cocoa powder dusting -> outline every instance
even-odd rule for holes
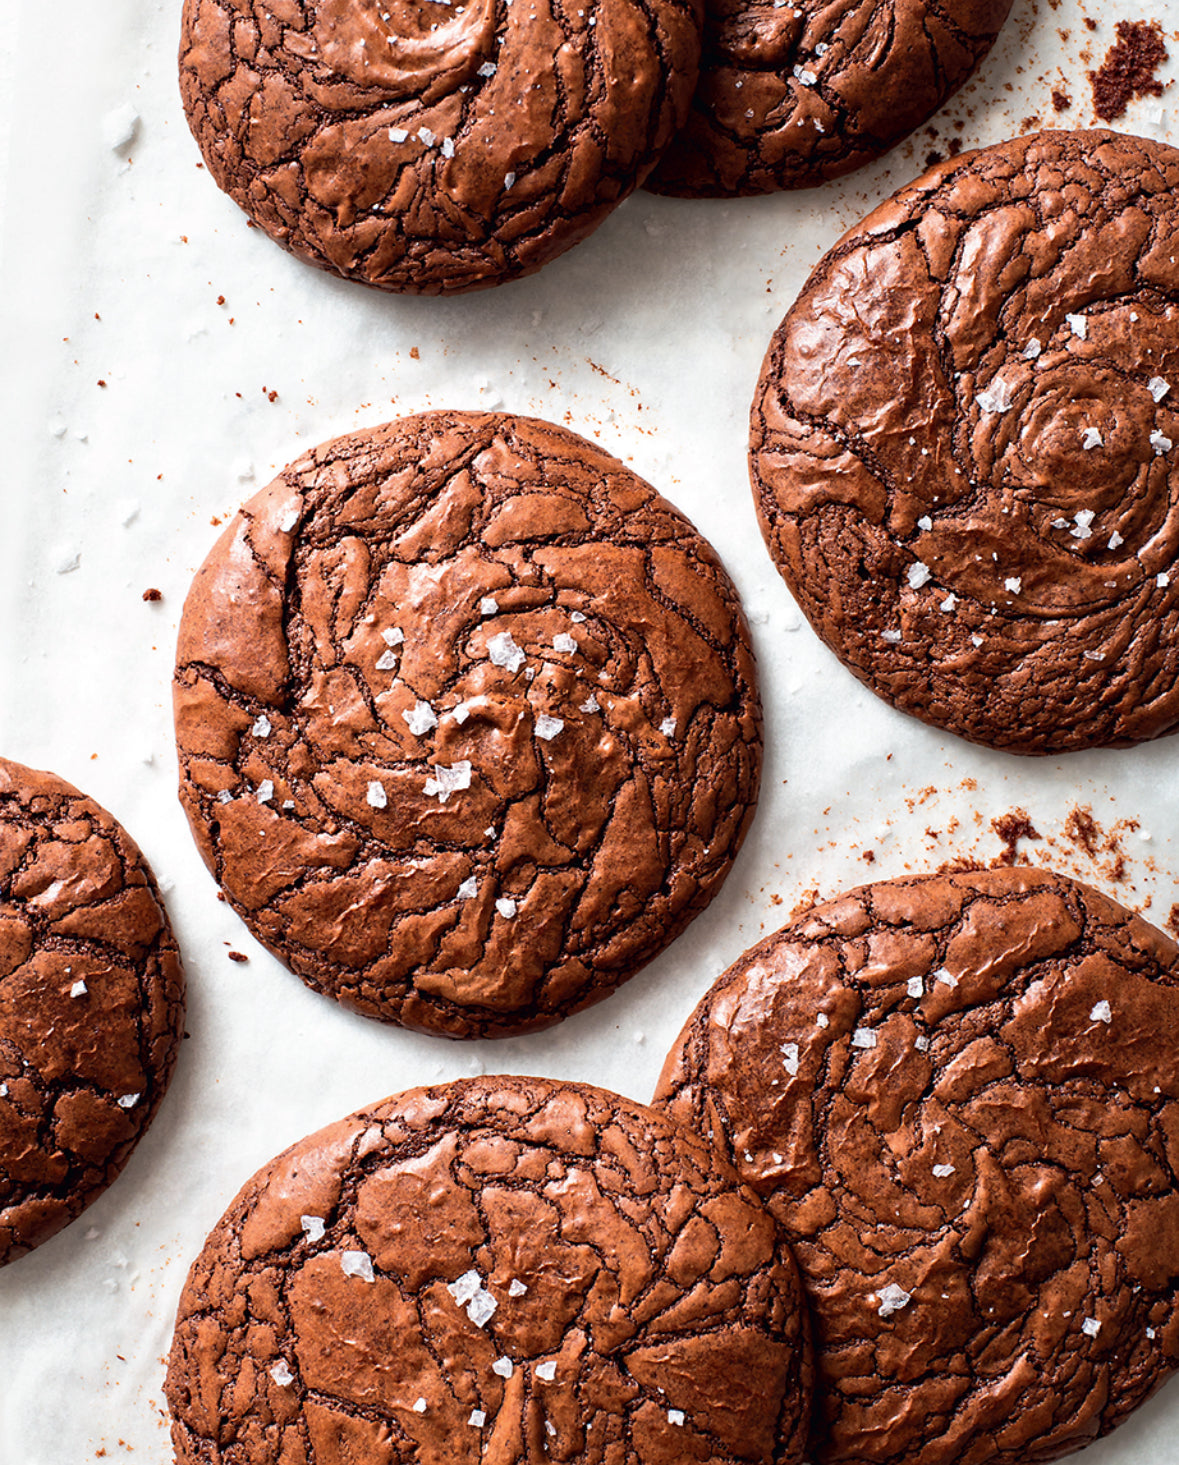
[[[1130,101],[1141,96],[1162,96],[1163,84],[1154,77],[1154,71],[1168,56],[1158,21],[1118,21],[1116,28],[1117,39],[1098,70],[1089,73],[1096,116],[1105,121],[1115,120],[1124,114]]]
[[[991,827],[1003,842],[1005,847],[996,863],[1004,865],[1014,865],[1017,860],[1017,844],[1020,839],[1038,840],[1042,837],[1032,824],[1027,811],[1021,808],[1017,808],[991,821]]]

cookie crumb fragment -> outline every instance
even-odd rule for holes
[[[1116,26],[1116,40],[1099,69],[1089,73],[1096,116],[1104,121],[1112,121],[1123,116],[1131,100],[1146,96],[1162,97],[1164,86],[1154,75],[1155,69],[1169,58],[1161,27],[1156,20],[1148,21],[1119,21]]]
[[[151,587],[144,590],[142,594],[143,601],[148,602],[157,602],[162,601],[163,595],[159,588]]]

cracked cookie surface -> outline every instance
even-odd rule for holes
[[[664,1064],[654,1105],[711,1139],[764,1199],[795,1250],[814,1325],[817,1391],[811,1454],[821,1461],[881,1465],[1016,1465],[1059,1457],[1112,1430],[1179,1364],[1179,1062],[1173,1037],[1179,1018],[1179,948],[1170,938],[1093,889],[1044,871],[1005,869],[881,882],[817,906],[743,956],[710,990]]]
[[[777,331],[766,358],[751,416],[751,473],[760,521],[772,557],[818,634],[855,675],[888,702],[932,724],[994,748],[1038,754],[1143,741],[1170,732],[1179,721],[1179,273],[1173,239],[1179,223],[1179,152],[1162,144],[1103,132],[1060,132],[1019,139],[942,164],[888,201],[830,251]]]
[[[61,779],[0,758],[0,1265],[24,1255],[77,1217],[116,1178],[159,1107],[174,1064],[184,1015],[184,985],[177,947],[150,871],[134,842],[108,813]]]
[[[842,0],[820,5],[814,0],[707,0],[700,76],[687,120],[646,183],[651,191],[690,197],[732,197],[814,186],[862,166],[888,151],[935,112],[967,79],[994,43],[1012,0]]]
[[[198,573],[182,616],[174,691],[182,800],[206,862],[253,933],[311,985],[369,1015],[459,1037],[539,1028],[604,996],[664,947],[709,901],[724,878],[752,817],[760,773],[761,725],[752,652],[736,593],[715,555],[683,515],[615,459],[560,427],[500,414],[429,413],[340,439],[309,452],[246,505]]]
[[[310,264],[386,291],[454,294],[530,274],[589,234],[641,182],[687,112],[701,45],[698,0],[385,0],[185,0],[180,55],[181,94],[190,125],[215,182],[273,239]]]
[[[179,1465],[377,1465],[563,1461],[589,1465],[680,1465],[687,1461],[791,1465],[800,1459],[809,1409],[810,1358],[795,1266],[761,1203],[699,1139],[637,1104],[589,1086],[513,1077],[470,1080],[398,1095],[323,1130],[279,1155],[246,1185],[206,1242],[182,1294],[166,1386]]]

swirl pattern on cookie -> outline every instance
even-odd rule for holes
[[[197,575],[182,618],[175,691],[182,799],[206,862],[255,934],[312,985],[373,1016],[459,1037],[539,1028],[606,995],[671,940],[718,890],[751,820],[760,773],[761,725],[752,654],[736,593],[713,552],[679,512],[607,453],[564,430],[529,418],[435,412],[346,437],[311,451],[247,504]]]
[[[822,261],[775,335],[763,368],[751,419],[751,472],[763,533],[780,571],[821,637],[857,676],[888,701],[924,720],[991,747],[1032,754],[1140,742],[1171,731],[1179,720],[1179,473],[1179,267],[1173,241],[1179,217],[1179,152],[1162,144],[1102,132],[1039,133],[936,167],[853,229]]]
[[[273,239],[308,263],[383,290],[432,294],[477,289],[529,274],[588,235],[639,184],[685,116],[699,60],[700,18],[696,0],[525,0],[245,0],[185,0],[180,58],[181,93],[190,125],[214,179]]]

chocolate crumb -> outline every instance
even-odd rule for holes
[[[936,150],[931,150],[926,154],[925,162],[927,167],[931,167],[941,163],[944,159],[943,154]]]
[[[861,859],[870,864],[875,863],[876,857],[874,850],[866,850],[862,852]]]
[[[1085,17],[1084,22],[1087,29],[1092,32],[1096,31],[1098,27],[1097,21],[1090,17]]]
[[[948,140],[947,149],[950,156],[957,156],[962,150],[964,144],[961,138],[956,137]]]
[[[248,955],[231,949],[227,954],[230,960],[236,963],[247,963],[249,959]]]
[[[1004,843],[1005,847],[996,863],[1003,865],[1014,865],[1017,860],[1017,844],[1020,839],[1037,840],[1042,838],[1031,822],[1026,810],[1016,807],[1004,815],[991,821],[991,827]]]
[[[1058,114],[1072,107],[1072,97],[1060,90],[1054,90],[1051,95],[1051,99],[1055,110]]]
[[[1167,919],[1167,928],[1175,935],[1179,938],[1179,904],[1173,904]]]
[[[103,379],[98,379],[97,384],[98,388],[107,388],[107,382]]]
[[[1117,39],[1098,71],[1089,73],[1096,116],[1102,120],[1111,121],[1122,117],[1130,101],[1141,96],[1162,96],[1164,85],[1153,76],[1154,69],[1169,57],[1158,21],[1118,21],[1116,28]]]
[[[1032,132],[1040,129],[1041,125],[1041,118],[1037,115],[1031,115],[1023,119],[1021,125],[1021,130],[1025,132]]]
[[[1095,858],[1098,852],[1102,831],[1089,809],[1075,806],[1069,815],[1064,827],[1064,834],[1091,858]]]
[[[420,360],[420,352],[418,346],[412,346],[409,353],[411,359],[416,360]]]
[[[162,592],[158,588],[153,587],[143,590],[142,599],[146,602],[160,602],[163,598]]]

